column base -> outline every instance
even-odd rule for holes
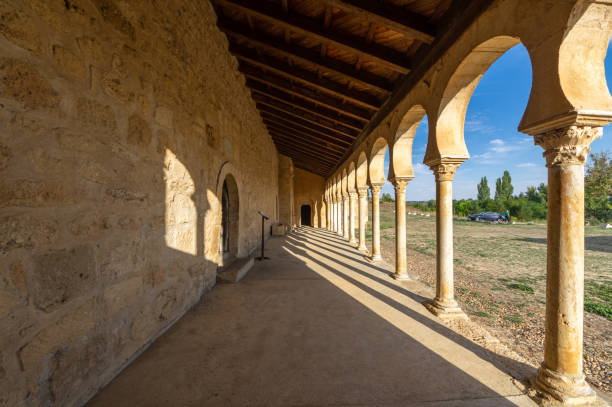
[[[368,248],[365,246],[360,246],[359,245],[358,250],[363,253],[368,253]]]
[[[413,279],[411,278],[410,278],[408,274],[403,274],[393,273],[392,276],[393,279],[400,281],[410,281]]]
[[[585,380],[585,375],[564,375],[554,371],[546,367],[542,364],[536,375],[530,379],[531,383],[538,391],[548,398],[556,401],[560,401],[564,405],[589,405],[595,403],[597,399],[596,393]]]
[[[350,244],[354,247],[358,247],[359,243],[356,239],[352,239],[351,241],[350,239]]]
[[[467,315],[465,314],[454,300],[450,301],[442,301],[437,298],[429,302],[428,300],[422,304],[432,313],[438,317],[442,319],[468,319]]]
[[[374,262],[378,262],[383,260],[381,255],[379,254],[375,255],[374,255],[369,258],[369,261]]]

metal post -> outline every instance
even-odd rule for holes
[[[260,257],[256,257],[257,260],[260,260],[269,259],[269,257],[264,256],[264,241],[265,243],[264,236],[265,224],[265,220],[270,219],[260,211],[258,212],[262,217],[261,240],[261,255]]]

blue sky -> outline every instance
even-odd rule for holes
[[[494,63],[482,78],[474,93],[467,110],[464,133],[466,142],[471,158],[460,166],[457,171],[453,185],[454,199],[475,198],[477,191],[476,186],[482,176],[486,176],[493,196],[495,189],[495,181],[506,170],[510,171],[515,194],[525,191],[528,186],[546,183],[547,173],[541,147],[533,145],[533,137],[517,132],[517,128],[527,103],[531,87],[531,69],[529,56],[525,48],[520,44],[507,52]],[[413,162],[415,177],[407,187],[406,199],[410,201],[435,199],[435,187],[434,178],[430,169],[422,164],[427,141],[427,122],[426,117],[417,129],[413,149]],[[604,129],[604,137],[591,143],[591,151],[596,152],[607,150],[612,151],[612,128],[609,126]],[[606,76],[609,88],[612,81],[612,41],[606,57]],[[394,194],[393,186],[387,182],[382,191]],[[387,172],[389,159],[388,152],[385,161],[385,171]]]

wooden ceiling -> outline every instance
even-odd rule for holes
[[[218,16],[218,26],[230,39],[230,51],[237,58],[262,118],[280,153],[292,158],[296,167],[327,177],[346,159],[354,145],[364,138],[418,80],[426,67],[490,2],[485,0],[240,0],[212,0]]]

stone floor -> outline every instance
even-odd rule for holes
[[[90,402],[89,406],[452,406],[531,406],[536,404],[523,394],[500,364],[490,359],[482,348],[449,329],[427,312],[421,303],[431,293],[418,282],[399,283],[390,278],[388,265],[372,265],[357,251],[329,231],[304,227],[283,238],[271,238],[267,246],[267,255],[272,259],[258,263],[239,284],[220,284],[200,303],[159,339]]]

